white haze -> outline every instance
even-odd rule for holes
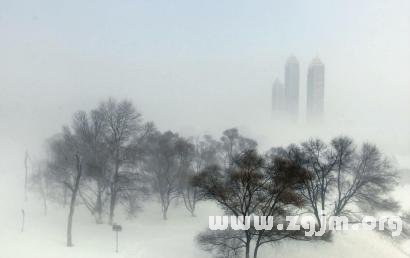
[[[61,4],[53,1],[3,1],[0,10],[0,79],[1,97],[0,108],[2,148],[14,148],[20,153],[27,149],[34,153],[39,152],[44,139],[58,131],[62,124],[69,123],[73,112],[82,109],[89,110],[109,96],[132,99],[146,120],[153,120],[161,130],[171,129],[189,135],[208,132],[218,136],[222,130],[231,127],[239,127],[245,134],[257,139],[263,149],[316,136],[327,138],[341,134],[348,134],[359,140],[369,140],[377,143],[391,155],[407,156],[410,152],[410,100],[410,26],[409,17],[410,3],[406,1],[296,1],[288,4],[263,1],[252,3],[233,2],[221,4],[216,1],[195,4],[188,1],[169,3],[165,1],[123,1],[115,4],[108,1],[65,1]],[[301,63],[301,123],[285,130],[271,119],[270,103],[271,85],[276,77],[283,79],[284,64],[289,54],[295,54]],[[325,95],[326,123],[316,128],[306,128],[303,119],[304,98],[306,85],[306,69],[312,58],[318,54],[326,66]]]
[[[205,227],[208,213],[218,211],[214,206],[200,205],[197,218],[188,218],[195,223],[185,223],[184,210],[172,207],[169,222],[159,221],[159,205],[149,203],[136,221],[125,221],[123,252],[118,256],[112,251],[113,236],[110,227],[97,227],[84,207],[78,207],[74,224],[75,248],[64,247],[66,211],[51,203],[48,217],[43,216],[40,204],[31,193],[28,204],[23,201],[24,154],[27,149],[33,160],[44,156],[44,141],[70,122],[74,111],[95,109],[99,102],[109,97],[132,100],[146,121],[154,121],[159,129],[176,131],[186,136],[209,133],[218,138],[224,129],[238,127],[243,134],[257,140],[261,150],[317,137],[327,140],[340,134],[349,135],[359,142],[373,141],[388,155],[396,158],[400,166],[410,168],[410,0],[330,0],[261,1],[123,0],[119,1],[99,0],[84,1],[76,0],[0,0],[0,204],[0,221],[6,222],[0,231],[0,240],[3,244],[0,257],[162,257],[173,254],[177,257],[210,257],[195,245],[194,236]],[[368,233],[338,238],[335,244],[319,244],[286,242],[277,248],[265,250],[261,257],[271,257],[271,250],[276,257],[401,257],[398,249],[389,242]],[[282,124],[271,116],[271,87],[277,77],[283,81],[285,60],[292,54],[299,58],[301,70],[301,117],[298,123],[291,126]],[[325,123],[313,127],[304,122],[307,66],[317,54],[325,65]],[[409,184],[396,190],[396,196],[408,206]],[[22,207],[27,211],[26,233],[22,235],[19,230]],[[160,236],[150,233],[149,225],[155,225],[155,230],[163,232]]]

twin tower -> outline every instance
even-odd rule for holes
[[[300,110],[300,73],[299,62],[295,56],[288,57],[285,67],[285,75],[284,84],[277,79],[276,80],[273,85],[272,94],[272,109],[274,117],[286,118],[287,119],[294,122],[298,121]],[[317,57],[312,60],[308,68],[307,77],[306,108],[306,117],[308,122],[319,122],[323,119],[324,111],[324,75],[325,69],[323,63]]]

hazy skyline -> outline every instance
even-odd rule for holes
[[[223,129],[236,126],[259,141],[263,148],[323,133],[324,137],[345,133],[361,139],[373,140],[400,155],[410,155],[410,71],[410,2],[406,0],[326,1],[205,1],[17,1],[1,0],[0,17],[0,86],[2,99],[0,109],[2,138],[12,149],[39,148],[45,138],[57,132],[63,124],[69,123],[74,112],[80,109],[88,110],[107,97],[126,98],[133,100],[145,119],[154,121],[161,130],[171,129],[186,134],[198,134],[208,132],[219,135]],[[305,107],[306,85],[306,72],[311,59],[318,55],[326,66],[325,116],[328,124],[319,130],[304,128],[303,123],[282,136],[271,121],[271,88],[275,78],[283,76],[283,65],[290,54],[297,56],[300,63],[300,76],[301,106]]]

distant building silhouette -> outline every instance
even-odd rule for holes
[[[273,85],[272,90],[272,115],[275,117],[282,117],[284,114],[286,106],[285,97],[285,91],[284,84],[278,79],[276,79]]]
[[[323,119],[324,111],[324,77],[325,69],[324,65],[318,57],[315,57],[309,66],[308,70],[307,81],[307,121],[310,122],[320,121]]]
[[[286,62],[285,71],[285,95],[286,109],[287,117],[292,121],[297,121],[299,112],[299,62],[295,56],[290,56]]]

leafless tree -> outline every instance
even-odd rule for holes
[[[220,143],[212,138],[210,135],[205,135],[201,138],[191,139],[193,149],[184,155],[192,158],[190,161],[190,167],[185,167],[190,169],[182,169],[181,184],[181,194],[186,208],[191,214],[191,216],[195,216],[196,203],[200,200],[200,196],[198,188],[193,186],[191,182],[192,177],[200,173],[204,168],[213,164],[219,164],[220,162],[219,158],[220,150]],[[181,161],[183,158],[181,156]]]
[[[213,254],[217,258],[237,258],[243,256],[243,249],[246,247],[243,241],[243,235],[241,231],[232,230],[228,228],[227,230],[215,231],[208,230],[201,233],[195,239],[202,249]]]
[[[248,150],[239,154],[234,157],[230,167],[222,169],[218,166],[209,166],[198,175],[194,177],[193,184],[201,190],[201,196],[205,199],[215,201],[227,214],[242,218],[256,214],[260,214],[263,216],[272,216],[278,219],[282,218],[291,206],[298,207],[302,205],[302,197],[297,193],[297,189],[310,177],[307,171],[291,161],[283,159],[276,159],[272,162],[268,162],[254,150]],[[206,245],[220,246],[221,236],[224,240],[224,249],[231,247],[231,253],[237,254],[237,250],[240,246],[245,249],[245,257],[249,258],[251,254],[252,242],[254,243],[253,257],[257,257],[259,247],[265,244],[280,240],[291,235],[276,231],[259,231],[251,227],[248,229],[240,231],[240,236],[237,232],[231,236],[226,232],[221,235],[210,235]],[[208,235],[204,235],[200,238],[203,240]]]
[[[348,213],[347,208],[351,203],[355,203],[361,210],[369,212],[375,212],[381,210],[393,211],[399,208],[398,203],[391,198],[388,194],[392,191],[396,183],[397,176],[395,170],[387,158],[385,158],[376,146],[365,142],[356,153],[352,163],[344,169],[343,167],[337,177],[337,181],[338,197],[334,205],[334,214],[339,215]],[[333,142],[333,146],[338,146]]]
[[[186,170],[189,165],[189,160],[188,153],[192,147],[186,140],[175,133],[168,131],[164,133],[157,132],[150,135],[146,142],[146,152],[144,160],[144,169],[151,178],[153,188],[159,195],[163,219],[167,219],[167,213],[170,203],[180,195],[180,189],[181,171]]]
[[[224,161],[224,166],[228,167],[233,165],[233,160],[235,156],[241,153],[246,150],[256,149],[258,143],[252,139],[243,136],[239,134],[238,128],[232,128],[224,131],[222,136],[220,140],[221,140],[221,147],[223,155]]]
[[[55,173],[62,173],[63,175],[64,183],[71,192],[71,196],[67,227],[67,246],[69,247],[73,246],[72,237],[72,226],[77,196],[78,194],[83,172],[83,167],[82,158],[84,151],[80,141],[78,135],[74,135],[68,127],[64,127],[62,133],[51,141],[50,151],[51,155],[50,163]]]
[[[194,169],[193,164],[195,156],[195,145],[189,141],[181,137],[175,143],[176,158],[177,168],[178,169],[177,173],[179,180],[179,190],[183,200],[185,206],[192,216],[194,216],[194,214],[197,198],[195,189],[191,186],[190,181],[192,176],[195,172]]]
[[[120,187],[118,184],[120,176],[120,169],[125,163],[127,158],[126,153],[135,134],[140,128],[140,121],[141,115],[136,110],[131,102],[125,100],[120,102],[110,98],[110,99],[102,103],[101,104],[98,110],[103,116],[106,127],[105,138],[108,145],[110,156],[112,163],[112,171],[110,181],[110,194],[109,217],[110,224],[113,223],[115,207],[117,202],[117,197]]]
[[[310,140],[299,145],[291,145],[285,149],[274,149],[271,153],[275,155],[288,158],[311,172],[313,177],[305,183],[302,193],[309,204],[310,208],[316,216],[318,225],[320,225],[319,210],[327,210],[331,212],[329,215],[341,215],[352,216],[354,209],[361,211],[374,212],[382,210],[393,210],[398,208],[397,203],[389,197],[389,193],[393,188],[396,182],[396,173],[394,168],[389,161],[379,150],[375,145],[367,143],[362,144],[361,148],[357,148],[351,138],[344,136],[334,138],[329,145],[318,139]]]
[[[97,223],[102,223],[102,215],[104,202],[103,195],[109,184],[109,173],[110,165],[108,161],[109,157],[109,153],[108,146],[105,141],[105,137],[106,127],[103,114],[98,110],[92,110],[88,115],[85,111],[80,111],[75,114],[75,121],[74,133],[79,137],[84,149],[83,164],[84,162],[84,178],[88,180],[83,180],[83,182],[79,194],[83,202],[95,217]]]
[[[29,179],[29,189],[34,192],[38,194],[41,198],[43,203],[43,207],[44,215],[46,216],[47,214],[48,200],[51,196],[53,196],[55,192],[53,178],[51,174],[50,176],[50,171],[48,168],[47,164],[43,164],[46,162],[42,162],[37,165],[37,167],[30,176]]]

